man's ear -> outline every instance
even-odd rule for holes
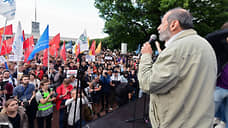
[[[173,20],[170,24],[169,28],[170,26],[170,31],[177,31],[175,30],[179,29],[180,25],[178,20]]]

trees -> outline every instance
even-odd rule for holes
[[[195,28],[200,35],[204,36],[208,33],[220,28],[219,27],[228,19],[228,1],[220,0],[95,0],[94,4],[97,9],[99,9],[99,15],[105,19],[105,23],[104,32],[110,35],[105,39],[106,43],[109,48],[118,48],[122,42],[128,43],[128,49],[132,50],[136,49],[138,44],[147,41],[152,33],[157,33],[157,28],[160,24],[161,16],[170,9],[177,7],[182,7],[189,10],[193,14],[194,20]]]

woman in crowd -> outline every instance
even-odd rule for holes
[[[44,73],[44,71],[43,71],[41,66],[39,64],[36,68],[35,75],[41,80],[42,80]]]
[[[6,101],[4,108],[1,113],[0,116],[0,122],[3,123],[9,123],[7,124],[13,126],[13,128],[28,128],[28,119],[24,109],[21,105],[19,108],[18,103],[19,102],[15,99],[10,99]],[[0,127],[2,127],[1,124]]]
[[[65,118],[65,119],[67,118],[63,116],[65,116],[64,113],[66,113],[65,101],[68,99],[72,98],[71,97],[70,91],[74,88],[73,87],[70,83],[71,83],[71,80],[66,78],[65,78],[63,82],[63,84],[62,84],[56,89],[57,95],[58,93],[56,105],[56,109],[59,110],[59,127],[62,128],[65,126],[66,126],[66,122],[64,121],[67,121],[63,119]]]
[[[38,79],[37,78],[35,74],[31,73],[29,75],[30,80],[29,83],[34,85],[36,90],[38,90],[40,86],[40,80]]]

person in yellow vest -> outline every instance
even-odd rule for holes
[[[51,122],[53,111],[53,106],[52,101],[56,100],[55,99],[55,97],[53,97],[54,92],[55,93],[53,90],[49,90],[48,88],[49,82],[48,80],[44,80],[42,81],[41,81],[40,85],[41,89],[36,93],[36,100],[38,104],[38,110],[36,114],[37,120],[38,128],[44,128],[44,121],[46,121],[46,128],[51,128]]]

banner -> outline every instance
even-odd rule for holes
[[[2,16],[6,17],[7,20],[12,20],[15,16],[16,7],[16,3],[15,0],[0,0],[0,15],[4,15]]]
[[[86,31],[84,31],[84,33],[80,35],[79,39],[77,41],[77,45],[80,45],[80,52],[88,51],[89,49],[89,47],[87,37]]]
[[[11,55],[8,56],[8,61],[16,62],[19,61],[23,61],[23,56]]]
[[[6,62],[6,60],[4,56],[0,56],[0,63],[2,63]]]

